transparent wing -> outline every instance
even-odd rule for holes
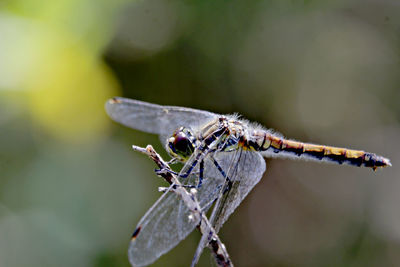
[[[183,107],[169,106],[164,106],[120,97],[116,97],[107,101],[105,107],[108,114],[112,119],[122,124],[131,128],[150,133],[162,135],[171,135],[175,129],[181,126],[189,127],[193,129],[199,125],[203,125],[214,118],[219,115],[210,112]]]
[[[174,192],[165,192],[159,199],[149,210],[140,221],[137,226],[136,234],[136,238],[132,239],[128,252],[130,261],[133,266],[144,266],[150,264],[174,247],[190,233],[191,233],[199,222],[189,221],[190,212],[183,201]],[[225,181],[225,179],[218,171],[211,160],[207,158],[205,160],[203,185],[197,191],[196,195],[201,207],[208,209],[210,205],[217,197],[219,192],[218,188],[222,186]],[[199,168],[198,163],[189,178],[185,178],[185,184],[190,184],[195,185],[197,182],[197,175]],[[184,166],[181,172],[185,172],[195,162],[196,152]],[[229,157],[234,153],[219,153]]]
[[[216,160],[221,167],[226,172],[232,183],[227,192],[221,191],[219,195],[210,217],[210,221],[217,234],[224,223],[257,183],[259,182],[266,169],[266,165],[262,156],[258,153],[252,151],[240,150],[230,157],[223,156],[221,157],[215,156]],[[196,265],[204,248],[209,241],[208,236],[203,235],[196,250],[195,255],[192,262],[192,266]],[[222,187],[225,188],[228,184],[227,180]],[[210,173],[211,176],[216,174]]]
[[[166,192],[159,199],[149,210],[139,222],[137,228],[140,229],[135,238],[131,242],[129,250],[129,257],[130,261],[133,266],[144,266],[150,264],[173,248],[182,240],[190,234],[199,222],[189,221],[190,212],[183,201],[173,192]],[[232,197],[220,205],[228,205],[219,214],[220,218],[218,221],[218,230],[234,210],[240,203],[248,193],[260,179],[265,169],[265,163],[262,157],[258,153],[242,151],[242,155],[236,165],[235,171],[230,171],[231,175],[234,179],[234,186],[227,194]],[[225,184],[225,179],[216,167],[210,158],[206,156],[205,160],[203,185],[199,188],[196,196],[200,203],[200,206],[207,210],[213,202],[219,196],[220,188]],[[228,170],[234,160],[237,153],[227,152],[219,152],[214,157],[219,165],[224,169]],[[198,163],[193,170],[193,174],[186,178],[185,184],[196,184],[199,167]],[[196,152],[186,164],[181,171],[183,173],[195,162]],[[245,160],[252,161],[246,164]],[[248,177],[248,181],[244,180]]]
[[[212,225],[217,232],[219,231],[223,224],[234,211],[253,188],[260,180],[263,174],[266,170],[266,166],[265,161],[259,153],[246,150],[240,150],[237,154],[238,158],[236,163],[228,158],[218,159],[222,168],[230,171],[226,171],[232,181],[232,185],[229,191],[225,192],[222,199],[216,203],[214,219],[212,217]]]
[[[162,255],[174,247],[192,231],[198,222],[193,222],[189,221],[190,212],[174,192],[165,192],[159,199],[150,209],[140,221],[136,229],[137,235],[135,239],[132,239],[128,252],[130,261],[133,266],[145,266],[150,264],[156,260]]]

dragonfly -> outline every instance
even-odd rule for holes
[[[159,105],[115,96],[106,103],[106,111],[113,120],[131,128],[145,132],[159,135],[160,140],[171,157],[171,162],[181,162],[183,166],[177,175],[185,186],[196,188],[196,195],[204,213],[214,205],[210,221],[217,232],[252,189],[260,180],[266,170],[265,158],[277,157],[343,164],[374,169],[391,166],[389,159],[370,152],[301,142],[284,138],[281,134],[241,118],[237,115],[222,115],[206,111],[184,107]],[[190,211],[176,194],[167,190],[161,196],[145,214],[138,223],[131,239],[128,254],[130,262],[133,266],[145,266],[151,264],[174,247],[191,233],[198,223],[191,220]],[[207,240],[203,238],[203,245],[199,245],[199,254]]]

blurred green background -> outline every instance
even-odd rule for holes
[[[223,227],[221,235],[236,266],[400,266],[400,172],[398,167],[400,155],[400,2],[393,0],[357,1],[207,0],[199,1],[177,0],[108,1],[102,0],[3,0],[0,4],[0,266],[128,266],[127,250],[131,234],[142,215],[160,195],[156,187],[166,185],[153,174],[154,164],[144,156],[132,151],[130,146],[152,144],[161,152],[158,138],[113,123],[105,114],[104,103],[108,98],[118,95],[161,104],[187,106],[222,113],[238,112],[289,137],[304,141],[361,149],[389,157],[394,167],[373,172],[369,169],[286,160],[267,160],[267,171],[263,179]],[[188,266],[200,236],[196,232],[153,266]],[[204,254],[199,266],[209,266],[212,260]]]

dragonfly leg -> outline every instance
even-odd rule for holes
[[[201,160],[199,167],[199,177],[198,181],[197,188],[200,188],[202,184],[203,180],[204,170],[204,160]]]
[[[163,169],[156,169],[154,170],[157,175],[160,174],[165,173],[163,172],[168,172],[181,178],[187,178],[188,175],[180,175],[179,177],[179,173],[175,172],[175,171],[162,168]],[[193,172],[190,174],[200,174],[200,172]]]
[[[231,179],[227,176],[225,172],[212,155],[211,158],[212,159],[215,166],[219,171],[221,174],[225,179],[224,183],[217,186],[211,195],[213,195],[217,192],[220,192],[221,188],[225,185],[225,187],[223,190],[223,194],[224,194],[228,191],[229,191],[232,185],[232,183]],[[218,199],[216,198],[215,198],[204,206],[204,209],[206,210]]]
[[[191,174],[193,169],[194,169],[198,162],[198,160],[196,159],[186,172],[187,173],[182,174],[179,174],[179,177],[182,178],[186,178]]]
[[[226,179],[225,182],[226,187],[222,190],[225,191],[222,193],[225,193],[230,190],[230,189],[232,185],[232,181],[226,174],[222,168],[215,159],[216,158],[212,157],[213,162],[216,167],[224,178]],[[222,185],[219,185],[217,188],[218,192],[221,189]]]
[[[201,187],[202,186],[204,169],[204,160],[201,160],[200,162],[199,169],[200,169],[198,173],[196,171],[196,174],[199,174],[198,179],[197,185],[183,185],[183,187],[188,188],[195,188],[197,189]]]
[[[216,167],[222,175],[223,177],[229,179],[224,171],[215,159],[216,158],[212,157],[213,162]]]
[[[157,175],[163,174],[167,172],[177,176],[180,175],[176,172],[172,170],[164,168],[159,168],[161,169],[156,169],[154,170]]]
[[[199,188],[202,186],[204,175],[204,160],[202,160],[200,161],[199,170],[199,177],[198,181],[197,186],[189,186],[187,187],[194,188]],[[227,177],[224,171],[218,163],[214,158],[215,157],[211,156],[212,159],[214,164],[225,179],[227,179],[230,181],[229,177]]]
[[[167,162],[168,165],[175,164],[179,162],[176,158],[173,158]]]
[[[202,158],[200,161],[200,171],[198,172],[193,172],[194,167],[195,168],[199,161],[198,159],[197,159],[192,162],[192,164],[185,173],[179,173],[167,168],[165,168],[155,169],[156,174],[158,175],[162,174],[166,172],[170,173],[178,177],[179,178],[186,178],[191,174],[199,174],[199,180],[197,184],[198,185],[182,185],[183,187],[188,188],[197,188],[201,187],[203,176],[204,165],[204,161]],[[170,162],[176,163],[173,158]]]

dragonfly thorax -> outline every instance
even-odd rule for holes
[[[220,116],[220,117],[212,121],[205,126],[202,130],[199,136],[199,139],[204,141],[204,145],[209,148],[215,151],[226,151],[224,152],[234,151],[238,149],[239,143],[245,139],[245,129],[243,124],[238,120],[230,118],[224,116]]]
[[[168,138],[166,148],[167,152],[173,157],[182,162],[186,162],[195,150],[195,142],[196,140],[191,130],[185,127],[181,127],[174,131],[174,132],[170,138]]]

